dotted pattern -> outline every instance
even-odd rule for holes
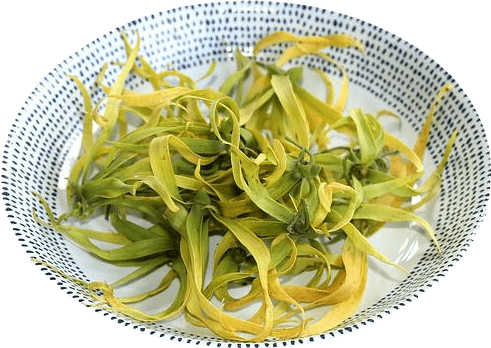
[[[187,343],[221,346],[272,347],[291,345],[320,340],[348,332],[372,322],[412,301],[442,276],[468,246],[477,225],[482,220],[489,197],[490,163],[488,146],[483,127],[470,101],[454,79],[429,57],[410,44],[378,27],[348,16],[313,7],[291,4],[250,1],[207,4],[179,8],[138,19],[97,39],[62,62],[44,78],[28,97],[11,128],[3,155],[1,177],[2,194],[12,229],[29,257],[57,266],[66,276],[61,275],[38,263],[42,271],[70,296],[86,305],[93,304],[91,297],[68,277],[75,277],[88,280],[69,253],[64,240],[60,235],[33,222],[31,218],[32,209],[43,211],[31,192],[36,191],[46,196],[53,209],[57,210],[57,178],[70,146],[81,132],[82,103],[75,85],[65,76],[75,73],[87,86],[92,86],[103,62],[126,59],[118,29],[129,32],[136,28],[142,34],[142,52],[158,70],[169,66],[186,71],[205,70],[213,59],[219,63],[231,60],[231,48],[240,47],[246,51],[264,34],[278,30],[286,30],[299,35],[323,35],[339,32],[351,34],[362,41],[366,48],[364,56],[353,50],[333,49],[330,53],[346,66],[352,83],[387,105],[406,119],[415,132],[423,122],[433,96],[445,82],[451,82],[454,88],[435,115],[436,128],[431,133],[429,155],[435,162],[439,160],[447,138],[455,127],[459,127],[460,134],[443,177],[443,186],[435,229],[443,251],[442,255],[437,255],[433,247],[428,248],[421,260],[404,281],[378,302],[347,320],[341,327],[321,335],[288,341],[251,344],[228,343],[216,338],[199,336],[157,323],[142,323],[98,309],[104,315],[126,326],[170,339]],[[318,59],[311,58],[306,62],[336,75]],[[117,77],[118,67],[110,67],[106,76],[108,84]],[[267,51],[264,59],[273,59],[276,50]],[[138,87],[139,82],[129,79],[131,87]],[[95,88],[92,95],[97,98],[99,93]]]

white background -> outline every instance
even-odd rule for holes
[[[7,88],[2,94],[2,117],[5,124],[2,133],[5,140],[10,124],[25,98],[43,75],[59,62],[90,41],[120,25],[142,16],[164,10],[168,5],[161,1],[151,5],[147,2],[63,2],[49,6],[45,1],[37,7],[23,2],[9,2],[10,6],[3,11],[2,32],[2,75]],[[32,264],[17,242],[3,212],[3,307],[2,316],[6,319],[2,325],[3,340],[14,339],[16,343],[40,344],[47,343],[56,347],[75,343],[119,346],[165,344],[153,337],[124,328],[101,316],[95,314],[67,297]],[[437,5],[427,2],[422,5],[411,2],[390,2],[387,6],[377,5],[373,2],[366,2],[369,6],[350,5],[336,6],[317,4],[376,24],[404,38],[423,50],[447,69],[465,90],[484,120],[486,116],[485,93],[489,94],[489,56],[486,50],[490,42],[487,12],[483,5],[469,6],[465,3]],[[471,339],[484,338],[487,333],[483,326],[490,320],[485,306],[488,302],[487,279],[489,263],[486,257],[483,234],[488,233],[484,225],[463,259],[441,281],[415,301],[365,330],[342,337],[328,343],[337,346],[348,344],[415,345],[429,345],[460,339],[467,345]],[[31,69],[24,70],[26,61]]]

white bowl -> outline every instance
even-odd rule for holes
[[[489,194],[489,152],[485,134],[478,116],[465,94],[451,76],[429,57],[410,44],[379,28],[347,16],[312,7],[291,4],[251,2],[247,3],[217,3],[181,8],[139,19],[122,27],[127,33],[136,27],[143,38],[142,52],[159,68],[169,64],[198,77],[213,59],[217,59],[222,70],[232,66],[232,49],[237,46],[248,48],[265,33],[276,30],[288,30],[300,34],[325,34],[336,31],[346,32],[362,40],[366,47],[366,55],[361,55],[353,50],[336,50],[334,54],[346,65],[351,79],[351,94],[350,105],[363,107],[369,111],[385,108],[393,109],[404,118],[406,126],[401,135],[410,142],[422,124],[432,97],[445,81],[450,81],[455,88],[437,112],[435,129],[430,140],[428,163],[437,163],[447,138],[454,127],[459,127],[460,134],[444,175],[443,188],[439,198],[422,213],[434,226],[444,254],[438,255],[425,237],[410,229],[399,232],[397,237],[385,230],[375,236],[373,242],[392,259],[412,270],[409,276],[404,276],[375,262],[371,264],[369,282],[363,305],[358,312],[338,329],[312,339],[329,337],[366,324],[413,300],[458,258],[484,214]],[[40,207],[30,194],[33,190],[43,192],[57,211],[63,210],[60,194],[60,177],[81,134],[81,103],[78,92],[66,78],[67,74],[79,75],[85,83],[91,83],[103,62],[125,57],[119,34],[116,30],[91,43],[61,63],[46,76],[28,98],[13,125],[5,147],[3,189],[5,206],[14,231],[30,256],[55,265],[71,276],[94,280],[107,276],[106,270],[95,267],[96,261],[56,233],[42,229],[30,219],[31,209]],[[208,342],[221,341],[210,333],[181,322],[145,324],[110,313],[109,317],[121,323],[170,338]],[[87,305],[92,303],[85,290],[69,280],[51,272],[63,290]],[[322,64],[314,59],[311,64]]]

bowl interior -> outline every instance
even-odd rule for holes
[[[434,96],[444,83],[451,82],[453,89],[440,105],[436,112],[425,163],[430,170],[439,161],[451,132],[458,127],[459,136],[443,176],[443,183],[440,195],[420,212],[434,227],[443,252],[439,255],[422,232],[408,225],[389,225],[372,238],[375,245],[390,258],[410,270],[408,275],[371,259],[366,295],[360,309],[337,330],[319,337],[324,338],[374,320],[412,300],[446,270],[458,258],[484,214],[489,188],[489,152],[483,127],[470,101],[452,77],[429,57],[412,45],[389,33],[368,23],[340,14],[317,8],[291,4],[259,2],[225,2],[185,7],[135,20],[121,28],[134,40],[133,30],[137,30],[142,38],[141,52],[157,70],[178,69],[196,78],[203,75],[212,61],[218,62],[215,74],[202,82],[202,86],[218,86],[222,77],[235,69],[234,52],[237,47],[249,54],[255,42],[268,33],[281,30],[300,35],[324,35],[339,32],[349,34],[362,41],[366,49],[364,55],[353,49],[334,49],[328,52],[345,66],[350,77],[350,92],[349,107],[360,107],[373,113],[381,109],[391,109],[403,118],[402,126],[388,120],[386,126],[395,134],[411,144],[424,121]],[[49,229],[40,226],[30,218],[32,210],[42,210],[32,191],[42,193],[56,212],[64,211],[63,193],[67,171],[78,153],[82,128],[83,103],[76,86],[66,77],[71,73],[91,88],[102,66],[106,61],[124,60],[126,56],[119,31],[115,30],[97,39],[62,62],[42,80],[28,98],[11,129],[3,157],[2,185],[6,209],[14,231],[30,257],[53,265],[65,273],[66,277],[41,267],[63,290],[88,306],[94,302],[91,296],[70,277],[86,280],[109,279],[124,272],[100,262]],[[140,327],[142,331],[156,332],[167,337],[182,337],[200,341],[221,341],[209,331],[192,326],[181,318],[162,323],[143,323],[112,313],[110,317],[122,323]],[[318,58],[306,58],[303,63],[328,71],[337,85],[340,81],[339,72]],[[306,75],[309,89],[321,94],[314,75]],[[131,88],[146,89],[146,83],[133,77],[127,81]],[[106,78],[108,82],[116,78],[120,67],[114,65],[109,68]],[[264,59],[271,59],[277,52],[270,49]],[[102,91],[92,87],[93,96],[97,99]],[[158,306],[162,298],[157,298],[147,306]]]

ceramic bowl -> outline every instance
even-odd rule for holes
[[[86,85],[92,85],[103,63],[125,59],[125,52],[119,31],[123,30],[131,34],[136,28],[142,37],[141,53],[158,69],[176,68],[194,77],[202,76],[212,61],[217,61],[216,79],[211,79],[211,86],[219,84],[221,73],[234,69],[234,51],[238,46],[247,54],[256,41],[266,34],[278,30],[289,31],[298,35],[324,35],[340,32],[352,35],[365,45],[365,53],[350,49],[335,49],[329,52],[344,65],[350,78],[350,93],[349,106],[360,106],[369,112],[385,109],[394,110],[402,119],[402,128],[395,129],[396,133],[408,142],[414,141],[437,91],[448,81],[454,87],[436,111],[425,164],[431,167],[440,160],[446,141],[453,130],[458,127],[459,135],[443,175],[443,183],[440,195],[420,213],[435,229],[442,250],[439,254],[422,232],[409,226],[396,226],[384,229],[372,238],[372,242],[391,259],[409,270],[407,275],[370,259],[369,278],[362,305],[356,313],[335,329],[313,337],[288,340],[287,344],[323,339],[347,332],[376,320],[414,300],[458,259],[484,215],[489,195],[490,166],[488,145],[483,127],[470,101],[458,84],[441,66],[411,44],[376,26],[351,17],[319,8],[286,3],[249,1],[212,3],[179,8],[137,19],[100,37],[58,64],[38,85],[27,98],[9,133],[2,161],[2,192],[7,214],[14,233],[31,258],[53,265],[62,271],[64,275],[53,272],[38,261],[39,268],[57,282],[62,291],[91,308],[95,300],[73,278],[85,280],[108,279],[117,275],[120,270],[109,268],[50,229],[39,226],[31,217],[33,209],[39,210],[40,206],[32,191],[42,192],[56,213],[63,212],[66,203],[62,200],[66,174],[78,152],[82,128],[83,104],[76,86],[66,77],[70,74],[77,75]],[[167,338],[199,343],[224,342],[206,329],[197,328],[180,318],[167,322],[145,323],[102,309],[94,309],[119,323]],[[339,73],[319,59],[311,58],[304,62],[310,66],[321,68],[332,75],[335,83],[339,83]],[[116,77],[119,68],[112,65],[107,74],[108,82]],[[129,78],[128,85],[134,88],[143,88],[142,81]],[[269,57],[274,57],[277,51],[267,51]],[[94,98],[100,97],[100,91],[94,90]]]

